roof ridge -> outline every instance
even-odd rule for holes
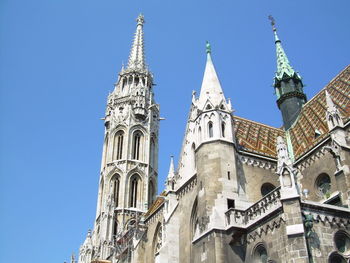
[[[303,108],[309,104],[315,99],[316,99],[317,96],[321,96],[320,94],[326,90],[333,85],[334,82],[338,81],[340,76],[345,72],[348,70],[350,70],[350,64],[349,64],[342,70],[327,84],[320,90],[309,100],[303,105]]]
[[[263,123],[251,120],[235,115],[233,115],[233,118],[236,118],[244,120],[260,125],[270,128],[280,131],[284,131],[283,132],[285,131],[281,128],[274,127]]]

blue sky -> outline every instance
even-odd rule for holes
[[[123,61],[127,61],[135,27],[135,19],[141,11],[145,16],[146,60],[155,76],[155,88],[156,100],[161,106],[161,116],[167,119],[161,122],[159,161],[159,189],[162,190],[169,165],[169,156],[173,154],[178,158],[191,99],[192,90],[199,91],[205,64],[205,41],[210,40],[212,47],[212,55],[226,98],[230,96],[236,115],[277,127],[281,126],[281,117],[276,105],[271,83],[276,67],[273,37],[267,16],[271,14],[275,17],[280,38],[293,66],[304,77],[305,91],[310,99],[349,63],[350,33],[349,1],[298,1],[230,1],[226,0],[208,1],[174,1],[60,0],[1,0],[0,5],[0,207],[1,211],[0,222],[0,262],[10,259],[16,262],[62,262],[69,259],[71,252],[77,252],[86,235],[87,230],[92,227],[95,213],[103,135],[103,123],[100,119],[104,113],[107,93],[112,90]]]

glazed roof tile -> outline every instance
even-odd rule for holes
[[[284,136],[284,132],[282,129],[273,127],[263,124],[242,118],[243,117],[234,116],[234,131],[237,139],[238,147],[242,150],[249,152],[263,155],[268,157],[275,158],[277,157],[276,148],[276,140],[278,136]]]
[[[293,148],[295,158],[296,160],[328,136],[329,131],[326,119],[326,102],[325,91],[327,90],[343,118],[344,123],[350,119],[350,64],[342,71],[324,88],[304,105],[300,113],[298,118],[289,130],[291,141]],[[317,136],[316,134],[316,130],[320,132],[321,134]]]
[[[350,64],[342,71],[324,88],[304,105],[296,121],[289,130],[290,137],[295,159],[297,159],[310,150],[316,145],[328,136],[329,131],[326,119],[326,104],[325,91],[327,90],[336,106],[339,110],[343,118],[344,123],[350,120]],[[276,140],[277,136],[285,137],[285,131],[281,128],[275,128],[267,125],[242,118],[234,115],[234,130],[237,140],[239,148],[245,151],[269,157],[276,158]]]

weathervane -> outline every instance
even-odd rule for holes
[[[273,31],[276,31],[275,23],[275,19],[271,16],[273,15],[269,15],[268,18],[271,22],[272,27]]]

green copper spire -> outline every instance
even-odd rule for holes
[[[273,87],[274,86],[277,97],[277,104],[282,114],[285,131],[289,129],[297,118],[301,110],[302,106],[306,101],[306,96],[303,91],[303,85],[301,76],[293,69],[283,48],[280,40],[277,34],[277,31],[275,25],[275,21],[272,16],[269,16],[271,23],[274,35],[276,49],[277,61],[277,70],[275,74]]]
[[[293,69],[283,48],[280,40],[277,34],[277,30],[275,26],[275,21],[273,17],[269,16],[271,23],[274,35],[276,48],[277,64],[277,71],[275,75],[275,82],[281,81],[283,79],[291,78],[295,77],[301,79],[300,75]]]

